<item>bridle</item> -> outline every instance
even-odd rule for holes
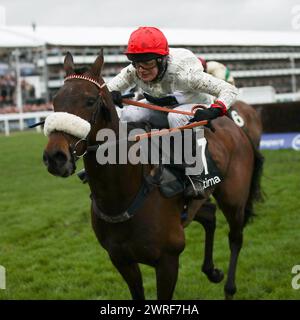
[[[106,85],[104,81],[101,83],[94,79],[90,77],[84,75],[76,74],[72,74],[64,78],[64,82],[75,79],[84,80],[89,82],[97,86],[99,90],[99,94],[98,96],[102,101],[100,105],[96,107],[92,114],[90,121],[86,121],[92,126],[96,122],[98,113],[100,111],[101,107],[105,107],[104,99],[105,102],[105,95],[103,94],[103,90]],[[91,151],[95,152],[101,144],[89,145],[88,142],[88,137],[91,131],[84,138],[80,138],[74,143],[69,145],[70,152],[75,158],[77,160],[85,155]],[[166,112],[170,113],[172,112],[180,114],[185,114],[191,116],[194,114],[194,108],[207,108],[202,105],[195,105],[192,110],[192,112],[178,110],[174,110],[164,107],[152,105],[147,104],[123,98],[123,102],[129,104],[144,108]],[[183,126],[164,130],[163,134],[166,134],[179,129],[179,130],[188,129],[201,125],[209,125],[207,120],[202,121],[196,122]],[[148,138],[157,133],[153,132],[136,136],[134,141],[138,141],[142,138]],[[82,143],[86,143],[86,147],[83,153],[79,154],[77,151],[78,146]],[[32,128],[38,125],[44,124],[40,122],[34,125],[30,126]],[[94,104],[97,105],[98,103],[98,98]],[[65,132],[62,130],[63,134]],[[87,120],[81,119],[85,121]]]
[[[144,164],[141,168],[143,178],[142,183],[135,197],[132,202],[126,210],[115,216],[111,216],[103,212],[97,203],[93,194],[91,194],[92,204],[93,209],[97,217],[109,223],[119,223],[127,220],[133,217],[133,216],[143,204],[149,193],[160,184],[161,174],[161,167],[153,173],[146,173]],[[90,77],[82,75],[73,74],[66,77],[64,81],[74,80],[75,79],[87,81],[97,86],[99,90],[99,98],[102,100],[100,105],[98,98],[95,102],[96,107],[91,116],[89,121],[81,119],[90,125],[90,131],[85,135],[81,135],[84,137],[77,136],[78,140],[74,143],[69,145],[70,151],[73,157],[73,162],[86,155],[89,151],[96,152],[100,144],[96,144],[92,145],[88,143],[89,137],[92,131],[92,126],[96,122],[98,113],[101,107],[106,107],[107,102],[106,99],[106,95],[104,94],[105,82],[101,83]],[[82,154],[78,154],[77,150],[79,143],[86,143],[86,148]],[[67,133],[62,130],[63,133]]]
[[[96,148],[89,148],[88,141],[89,134],[86,138],[81,138],[73,144],[70,144],[69,148],[71,153],[77,160],[81,158],[86,155],[89,151],[92,151]],[[89,82],[95,85],[99,88],[99,94],[98,98],[103,98],[101,99],[105,101],[103,94],[103,90],[106,85],[105,81],[102,84],[94,79],[90,77],[83,75],[76,74],[72,74],[66,77],[65,76],[64,82],[75,79],[84,80]],[[94,110],[90,120],[89,122],[91,126],[94,125],[97,119],[97,115],[100,107],[104,106],[104,105],[103,101],[102,104]],[[83,153],[82,154],[78,154],[77,149],[77,147],[82,143],[86,143],[86,147]],[[97,107],[98,100],[97,98],[95,104]]]
[[[143,180],[141,185],[134,199],[127,209],[119,214],[115,216],[111,216],[105,213],[101,210],[97,204],[93,194],[91,194],[92,203],[92,207],[97,217],[107,222],[112,223],[118,223],[126,221],[132,218],[137,211],[143,204],[148,195],[153,189],[159,185],[161,170],[158,170],[153,176],[150,174],[145,175],[144,169],[144,165],[142,165],[142,170]],[[96,151],[101,144],[92,145],[88,145],[88,137],[91,131],[90,131],[87,137],[79,140],[73,145],[70,145],[70,151],[73,156],[78,159],[82,157],[90,151]],[[102,84],[91,78],[81,75],[71,75],[67,77],[66,76],[65,81],[76,79],[85,80],[91,82],[99,88],[99,95],[105,102],[105,98],[103,94],[103,89],[106,85],[104,81]],[[82,155],[78,155],[76,151],[76,147],[83,141],[85,141],[87,145],[85,150]],[[94,124],[96,120],[97,113],[99,108],[97,108],[92,115],[90,122],[89,121],[90,125]]]

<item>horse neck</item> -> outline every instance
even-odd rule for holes
[[[97,162],[96,153],[92,152],[86,155],[84,159],[85,166],[89,179],[89,183],[92,195],[95,200],[98,207],[103,209],[103,211],[118,214],[122,211],[125,211],[133,200],[139,189],[143,180],[143,168],[141,164],[133,165],[129,163],[125,164],[109,164],[101,165]],[[118,140],[119,136],[119,119],[116,111],[112,116],[112,121],[104,127],[107,129],[113,129]],[[118,145],[115,146],[118,150]]]
[[[110,164],[102,165],[96,164],[94,159],[90,160],[86,157],[85,161],[85,165],[89,179],[89,184],[93,198],[94,198],[98,207],[108,214],[119,214],[127,209],[137,193],[141,185],[143,177],[143,170],[142,165],[120,164]]]

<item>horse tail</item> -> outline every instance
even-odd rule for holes
[[[264,157],[261,153],[258,148],[253,142],[249,135],[244,131],[246,134],[252,146],[252,147],[254,154],[254,164],[251,182],[249,195],[247,201],[245,209],[244,223],[244,227],[255,215],[254,208],[254,202],[263,202],[264,200],[264,196],[263,191],[261,187],[261,179],[263,172],[264,161]]]

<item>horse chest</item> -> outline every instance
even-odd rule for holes
[[[124,259],[139,262],[146,263],[150,264],[155,262],[159,258],[161,251],[161,247],[159,243],[149,235],[145,234],[143,236],[133,233],[129,233],[122,236],[120,233],[111,233],[107,232],[106,236],[102,237],[101,242],[102,246],[106,249],[111,257],[116,260]]]
[[[96,226],[95,231],[101,244],[108,252],[113,259],[129,260],[140,263],[154,265],[161,256],[163,252],[167,251],[173,254],[181,252],[184,246],[183,228],[178,222],[175,215],[166,215],[167,209],[164,215],[159,214],[156,218],[152,213],[148,215],[138,215],[124,223],[114,224],[107,223],[95,218]]]

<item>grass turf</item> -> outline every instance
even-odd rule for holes
[[[13,134],[9,137],[0,136],[0,166],[1,170],[0,197],[0,264],[6,268],[6,290],[0,290],[0,299],[131,299],[126,285],[112,265],[105,250],[100,247],[94,235],[90,224],[89,201],[89,191],[87,186],[80,183],[76,176],[65,179],[54,177],[48,174],[42,162],[42,151],[47,139],[39,134],[31,132]],[[267,197],[265,203],[256,205],[257,216],[246,228],[244,234],[244,245],[241,251],[237,273],[237,299],[300,299],[300,290],[294,290],[291,285],[293,275],[290,271],[294,265],[300,264],[300,152],[290,150],[264,151],[266,160],[263,187]],[[173,299],[223,299],[223,289],[224,281],[217,285],[209,282],[200,270],[203,256],[204,232],[200,224],[192,223],[186,230],[186,248],[180,259],[179,276]],[[215,242],[215,266],[227,272],[229,256],[227,235],[228,227],[223,215],[219,211]],[[148,299],[156,299],[155,272],[151,267],[141,266],[144,279],[145,294]]]

